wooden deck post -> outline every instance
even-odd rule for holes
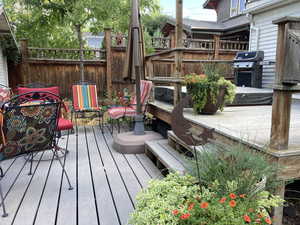
[[[29,67],[28,60],[29,56],[28,47],[28,39],[21,39],[20,42],[20,49],[22,58],[21,71],[21,80],[18,82],[23,83],[30,83],[29,76]]]
[[[285,78],[289,73],[290,68],[286,64],[287,60],[290,55],[290,44],[289,40],[288,33],[290,29],[296,30],[300,30],[300,19],[291,17],[285,17],[272,22],[278,25],[277,49],[276,56],[276,73],[274,91],[273,95],[272,116],[271,132],[270,143],[270,148],[277,150],[287,150],[289,141],[290,118],[291,110],[292,94],[295,89],[292,88],[298,85],[296,84],[291,83],[289,84],[285,82]],[[274,209],[273,224],[275,225],[282,225],[283,213],[283,207],[278,207]],[[284,199],[285,183],[283,181],[280,187],[277,192]],[[297,58],[296,57],[294,63],[298,63]]]
[[[290,120],[291,105],[292,97],[292,92],[288,90],[292,86],[284,84],[284,78],[286,73],[287,73],[285,64],[286,60],[285,59],[288,53],[287,50],[288,40],[287,33],[289,29],[294,28],[292,29],[298,28],[300,31],[300,19],[298,23],[297,20],[289,17],[286,17],[272,22],[278,25],[277,49],[276,56],[276,70],[275,85],[273,97],[272,114],[271,136],[270,141],[270,148],[277,150],[281,150],[288,149],[289,136]]]
[[[105,28],[105,38],[106,56],[106,78],[107,92],[107,96],[109,100],[112,100],[112,88],[113,90],[112,83],[112,62],[111,39],[111,28]]]
[[[220,42],[220,35],[214,35],[214,60],[220,59],[219,58]]]
[[[183,46],[183,20],[183,0],[176,0],[176,28],[175,32],[176,42],[176,48],[182,48]],[[182,69],[182,59],[183,55],[182,51],[178,50],[177,49],[175,56],[175,77],[179,79],[182,75],[183,70]],[[181,84],[177,83],[174,86],[174,106],[178,104],[181,99]]]

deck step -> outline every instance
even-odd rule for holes
[[[192,152],[194,152],[196,147],[197,152],[198,151],[201,152],[203,151],[203,147],[201,146],[190,146],[188,145],[179,138],[176,135],[172,130],[169,130],[168,133],[168,143],[173,149],[182,154],[185,154],[189,156],[192,156]]]
[[[177,171],[181,174],[185,174],[186,172],[184,155],[179,153],[170,146],[169,146],[167,138],[162,140],[151,141],[147,141],[145,145],[146,147],[146,154],[151,160],[155,162],[158,168],[161,169],[163,174],[165,174],[168,172],[173,172]]]

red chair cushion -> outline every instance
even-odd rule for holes
[[[72,121],[67,119],[61,118],[60,117],[58,121],[58,125],[57,129],[58,131],[67,130],[73,129],[73,125]]]
[[[51,87],[43,88],[35,88],[19,87],[18,86],[17,91],[19,95],[22,94],[24,94],[30,92],[43,92],[43,91],[52,93],[59,96],[59,87],[55,86]]]

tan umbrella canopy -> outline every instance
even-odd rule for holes
[[[145,52],[144,43],[143,32],[141,24],[139,9],[139,4],[138,0],[132,0],[132,6],[133,4],[130,23],[128,31],[128,38],[125,63],[123,73],[123,79],[128,80],[133,80],[133,82],[136,78],[135,65],[133,61],[133,55],[135,50],[134,49],[139,52],[138,61],[140,68],[140,78],[143,79],[145,78],[144,65],[144,60]],[[134,46],[133,29],[135,27],[137,27],[139,33],[138,38],[137,46]]]

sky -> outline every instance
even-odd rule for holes
[[[183,14],[184,18],[187,18],[199,20],[216,21],[216,14],[214,10],[209,10],[205,9],[204,10],[202,6],[205,1],[206,0],[183,0]],[[175,9],[176,4],[176,0],[160,0],[160,4],[162,8],[162,12],[175,18],[175,14],[176,10]]]

